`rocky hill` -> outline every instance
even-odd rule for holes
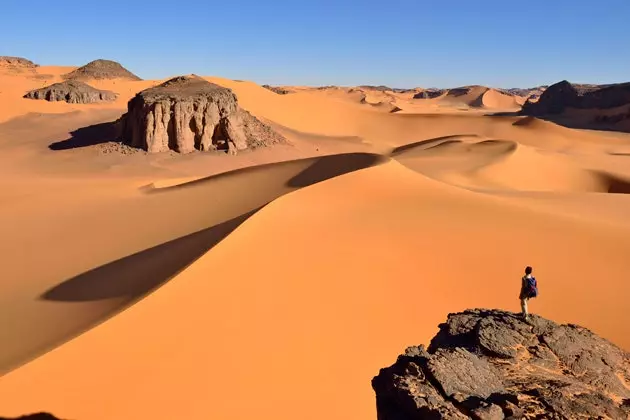
[[[74,80],[67,81],[53,84],[39,89],[33,90],[24,95],[24,98],[52,101],[64,101],[68,103],[73,103],[82,104],[113,101],[117,98],[117,94],[113,92],[94,88],[85,83]]]
[[[36,75],[37,69],[39,66],[31,61],[25,58],[20,57],[4,56],[0,56],[0,72],[4,74],[13,75]]]
[[[280,143],[287,143],[286,139],[239,106],[236,95],[231,90],[209,82],[195,75],[174,77],[160,85],[141,91],[128,102],[128,111],[121,119],[122,137],[123,143],[155,153],[172,150],[181,153],[187,153],[197,150],[204,151],[221,150],[233,154],[240,150],[269,146]]]
[[[115,61],[100,59],[91,62],[73,71],[63,75],[63,78],[67,80],[114,79],[123,79],[136,81],[143,80],[126,69],[120,64]]]
[[[39,66],[30,60],[20,57],[4,56],[0,56],[0,66],[10,66],[28,68],[34,68]]]
[[[630,418],[630,354],[585,328],[575,325],[560,325],[534,314],[527,323],[517,314],[503,311],[477,309],[451,314],[428,346],[408,347],[392,366],[381,369],[371,383],[375,393],[379,420],[460,419],[625,419]]]

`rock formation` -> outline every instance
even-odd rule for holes
[[[630,417],[630,355],[610,342],[577,325],[560,325],[535,315],[527,323],[518,315],[506,311],[476,309],[448,315],[447,322],[439,325],[439,331],[428,346],[408,347],[392,366],[382,369],[371,382],[375,393],[379,420],[460,419],[518,419],[523,418],[556,419],[601,418],[626,419]]]
[[[560,114],[568,108],[581,109],[598,109],[602,110],[619,107],[630,104],[630,83],[615,84],[609,85],[584,85],[572,84],[565,80],[548,87],[542,94],[537,102],[526,102],[523,106],[522,113],[526,115],[537,116]]]
[[[549,86],[543,85],[538,87],[528,88],[519,88],[499,89],[497,90],[513,95],[531,99],[538,99],[547,88]]]
[[[27,59],[20,57],[4,56],[0,56],[0,66],[14,67],[29,68],[34,68],[38,67],[38,65]]]
[[[413,99],[431,99],[436,98],[444,94],[446,90],[438,89],[427,89],[417,93],[413,96]]]
[[[193,75],[173,78],[162,84],[140,92],[128,102],[128,111],[121,119],[123,143],[146,150],[152,153],[172,150],[182,153],[195,151],[223,150],[234,154],[240,150],[287,142],[285,138],[258,120],[248,112],[240,108],[235,95],[231,90],[209,82],[199,77]]]
[[[262,87],[267,89],[277,94],[284,95],[291,93],[292,93],[292,91],[285,88],[272,86],[265,84],[266,85],[262,85]]]
[[[114,61],[99,59],[87,64],[73,71],[63,75],[63,78],[67,80],[78,80],[101,79],[124,79],[136,81],[143,80],[126,69],[120,64]]]
[[[64,101],[70,103],[78,103],[83,104],[110,101],[114,100],[118,97],[116,93],[109,91],[96,89],[82,82],[73,80],[69,80],[61,83],[56,83],[46,87],[30,91],[23,97],[25,98],[52,101]]]

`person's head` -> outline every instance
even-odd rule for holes
[[[532,273],[532,268],[531,266],[527,266],[525,269],[525,274],[528,275]]]

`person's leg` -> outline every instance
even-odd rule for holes
[[[529,300],[525,297],[526,298],[521,298],[521,307],[523,316],[526,318],[528,317],[528,309],[527,300]]]

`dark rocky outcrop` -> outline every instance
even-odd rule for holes
[[[120,64],[115,61],[100,59],[91,62],[73,71],[63,75],[63,78],[67,80],[86,80],[95,79],[99,80],[106,79],[123,79],[137,81],[143,80],[126,69]]]
[[[572,84],[565,80],[548,87],[542,94],[537,102],[526,102],[523,106],[522,113],[526,115],[537,116],[560,114],[568,108],[581,109],[608,109],[630,104],[630,83],[596,86],[598,85],[584,85]]]
[[[529,100],[524,104],[520,112],[521,115],[533,116],[550,120],[559,124],[574,128],[605,129],[630,132],[630,83],[625,83],[605,85],[588,85],[572,84],[565,80],[548,87],[536,101]]]
[[[284,95],[291,93],[292,93],[292,91],[285,88],[272,86],[266,84],[261,86],[277,94]]]
[[[152,153],[172,150],[181,153],[187,153],[197,150],[205,151],[222,150],[232,153],[246,149],[285,143],[286,139],[239,106],[236,95],[231,90],[209,82],[195,75],[173,78],[162,84],[140,92],[128,102],[128,111],[121,119],[122,139],[125,143]]]
[[[431,99],[436,98],[443,95],[446,91],[442,89],[427,89],[417,93],[413,96],[413,99]]]
[[[114,100],[118,97],[116,93],[109,91],[96,89],[83,82],[72,80],[53,84],[49,86],[31,91],[24,95],[24,98],[52,101],[64,101],[70,103],[78,103],[83,104],[110,101]]]
[[[496,89],[498,90],[511,95],[519,96],[527,98],[535,99],[539,98],[542,93],[546,90],[548,86],[544,85],[538,87],[528,88],[518,88],[500,89]]]
[[[524,418],[557,419],[600,418],[625,419],[630,417],[630,354],[588,330],[576,325],[560,325],[535,315],[526,323],[519,315],[504,311],[476,309],[448,315],[447,322],[439,325],[439,331],[428,346],[408,347],[392,366],[382,369],[371,382],[375,393],[379,420],[462,419],[517,419]]]

